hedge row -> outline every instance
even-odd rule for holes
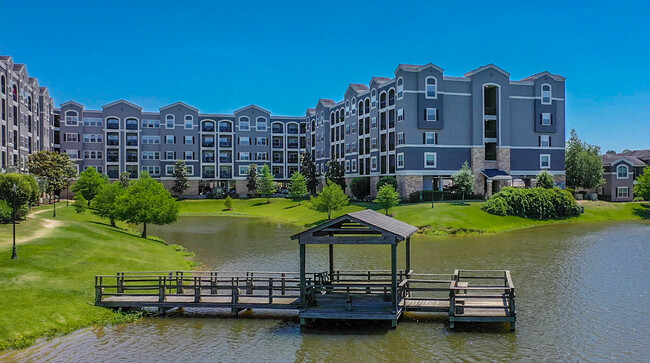
[[[489,213],[502,216],[518,216],[527,218],[540,219],[559,218],[579,215],[581,210],[576,201],[570,193],[564,190],[558,188],[548,189],[538,187],[527,189],[521,188],[505,187],[499,192],[493,195],[486,203],[483,207],[483,210]]]
[[[408,200],[411,203],[417,203],[423,201],[432,201],[455,200],[461,200],[463,196],[460,192],[456,191],[425,190],[426,191],[417,191],[410,194]],[[464,199],[482,199],[482,196],[478,196],[471,194],[466,194]]]

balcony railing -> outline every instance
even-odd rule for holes
[[[273,142],[272,145],[273,148],[281,148],[283,147],[283,143],[279,142]]]
[[[118,178],[119,176],[119,172],[113,171],[108,171],[107,174],[109,178],[114,179]]]
[[[220,178],[230,178],[232,177],[232,173],[230,172],[220,172]]]
[[[213,125],[203,125],[202,130],[204,132],[214,132],[215,129]]]
[[[219,157],[219,162],[222,163],[231,163],[232,161],[232,157]]]
[[[215,160],[215,158],[213,157],[204,157],[203,156],[202,161],[206,163],[210,162],[214,162]]]
[[[204,171],[202,174],[202,178],[214,178],[215,176],[215,175],[214,171],[210,172],[208,171]]]
[[[219,143],[219,147],[224,148],[231,148],[232,146],[232,142],[224,142],[220,141]]]
[[[119,157],[115,156],[115,157],[108,156],[106,160],[108,161],[106,162],[119,162]]]
[[[135,157],[131,156],[127,156],[126,161],[127,162],[138,162],[138,158],[136,155]]]
[[[214,141],[210,142],[211,141],[203,141],[202,143],[202,147],[214,147],[215,144]]]
[[[114,146],[118,146],[119,144],[119,140],[114,140],[108,139],[107,141],[107,145]]]
[[[296,164],[299,162],[298,158],[289,158],[287,162],[289,163]]]
[[[224,126],[220,125],[219,128],[219,132],[232,132],[232,127],[230,126]]]
[[[299,147],[299,146],[298,142],[289,142],[287,146],[287,148],[292,149],[298,149]]]

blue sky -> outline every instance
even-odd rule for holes
[[[72,99],[92,108],[123,98],[153,110],[181,99],[207,113],[229,112],[254,102],[276,114],[301,115],[320,98],[341,99],[348,83],[368,83],[372,76],[391,76],[399,63],[422,64],[432,62],[445,69],[445,74],[455,76],[492,62],[518,79],[545,70],[567,77],[567,132],[574,127],[582,138],[607,150],[650,148],[650,2],[526,1],[501,2],[441,1],[416,2],[406,1],[319,1],[260,1],[232,2],[168,1],[54,2],[0,0],[0,9],[5,15],[0,23],[0,54],[13,56],[16,62],[27,64],[29,73],[49,88],[58,104]]]

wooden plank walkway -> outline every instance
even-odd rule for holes
[[[291,272],[278,273],[270,272],[186,272],[182,271],[164,272],[120,273],[110,276],[97,276],[95,280],[96,305],[111,308],[158,308],[161,312],[174,308],[216,308],[231,309],[233,315],[244,309],[298,309],[301,322],[324,319],[359,320],[386,320],[395,323],[405,312],[443,313],[448,315],[451,329],[458,322],[508,322],[513,330],[516,318],[514,287],[508,271],[478,271],[457,270],[451,275],[420,274],[400,272],[399,297],[397,307],[391,301],[391,285],[385,272],[361,271],[338,271],[330,276],[325,273],[309,274],[305,308],[301,310],[299,274]]]

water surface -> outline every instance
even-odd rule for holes
[[[412,267],[416,272],[449,273],[456,269],[511,269],[517,293],[517,329],[513,334],[503,325],[462,326],[453,332],[449,330],[445,318],[424,318],[414,315],[400,321],[397,329],[369,325],[334,324],[301,330],[295,314],[284,312],[252,312],[234,319],[224,312],[196,311],[172,318],[148,317],[132,324],[91,328],[0,356],[0,360],[103,361],[325,361],[432,361],[436,360],[469,361],[487,360],[564,361],[643,361],[649,356],[650,308],[648,297],[650,262],[650,223],[581,224],[548,226],[501,234],[445,237],[414,236],[412,247]],[[302,230],[296,226],[267,220],[238,217],[183,217],[175,225],[152,228],[151,233],[162,237],[170,243],[180,243],[195,252],[206,269],[229,271],[298,271],[298,247],[288,236]],[[336,246],[335,251],[336,269],[388,269],[390,265],[390,249],[386,246]],[[307,246],[308,271],[327,270],[327,247]],[[404,267],[403,246],[400,247],[400,268]]]

